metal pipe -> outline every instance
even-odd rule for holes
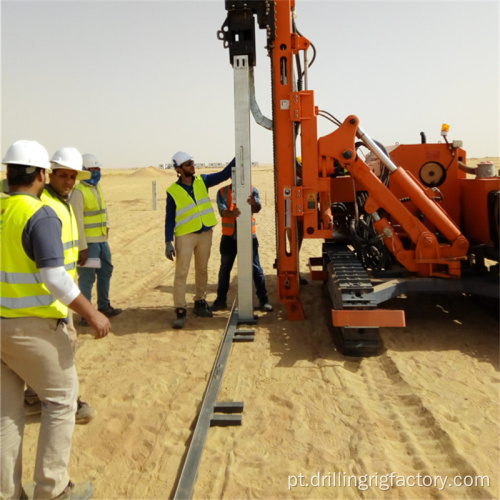
[[[253,67],[252,66],[249,68],[250,84],[250,108],[253,116],[256,123],[269,130],[272,130],[273,126],[272,120],[264,116],[263,115],[258,104],[256,100],[255,93],[255,88]]]
[[[399,169],[392,161],[372,139],[358,126],[356,136],[363,141],[370,151],[374,153],[380,160],[390,171],[392,173]]]
[[[153,210],[157,210],[157,199],[158,201],[157,194],[157,183],[156,181],[152,181],[152,188],[153,206]]]
[[[470,167],[461,161],[458,161],[458,163],[459,169],[469,174],[477,175],[477,168],[475,167]]]
[[[308,49],[304,50],[304,89],[307,90],[308,90],[308,65],[307,50]]]

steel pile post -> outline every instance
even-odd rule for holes
[[[251,182],[250,119],[250,69],[248,56],[235,56],[233,60],[234,80],[235,139],[235,152],[236,164],[233,174],[233,199],[241,213],[237,220],[238,285],[238,316],[240,322],[254,322],[253,308],[252,277],[253,248],[252,241],[252,220],[251,208],[247,201],[251,193]]]

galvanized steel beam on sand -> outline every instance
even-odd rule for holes
[[[248,329],[238,329],[238,312],[234,302],[224,336],[221,342],[212,370],[196,425],[179,480],[175,494],[173,499],[191,499],[203,450],[210,426],[226,426],[241,425],[242,421],[241,414],[245,405],[241,402],[217,402],[217,399],[225,369],[233,342],[246,342],[254,340],[254,330]]]

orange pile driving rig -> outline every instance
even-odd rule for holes
[[[444,124],[440,133],[444,142],[429,144],[421,132],[421,144],[386,147],[372,139],[361,129],[358,117],[352,115],[341,121],[315,105],[313,91],[308,89],[308,49],[315,47],[296,29],[295,0],[225,1],[227,17],[217,35],[229,49],[231,65],[235,56],[247,55],[250,66],[255,66],[255,17],[260,28],[266,30],[268,55],[271,61],[273,120],[262,117],[253,94],[250,99],[255,121],[273,131],[276,205],[277,274],[279,300],[286,305],[289,320],[303,320],[305,315],[300,296],[299,252],[303,238],[322,239],[322,256],[310,260],[311,278],[325,281],[332,304],[332,323],[339,331],[340,349],[345,355],[365,356],[379,353],[379,327],[405,327],[404,311],[379,309],[379,304],[404,293],[462,293],[499,298],[499,265],[500,179],[493,165],[485,162],[475,167],[467,166],[466,153],[460,141],[448,141],[448,125]],[[318,116],[329,120],[338,128],[328,135],[318,138],[317,129]]]

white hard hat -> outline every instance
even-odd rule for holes
[[[193,159],[193,156],[192,156],[187,153],[182,151],[177,151],[172,158],[173,164],[174,164],[174,168],[176,168],[180,167],[183,163],[192,159]]]
[[[102,165],[96,157],[92,154],[83,154],[83,166],[84,170],[87,170],[91,168],[100,168]]]
[[[77,180],[85,180],[91,178],[91,173],[87,171],[83,171],[83,158],[79,151],[73,147],[64,147],[55,152],[51,160],[53,170],[58,169],[69,169],[77,171]]]
[[[50,169],[51,167],[47,150],[40,144],[36,141],[26,140],[18,140],[9,147],[4,158],[3,158],[2,163],[6,165],[17,165]]]

